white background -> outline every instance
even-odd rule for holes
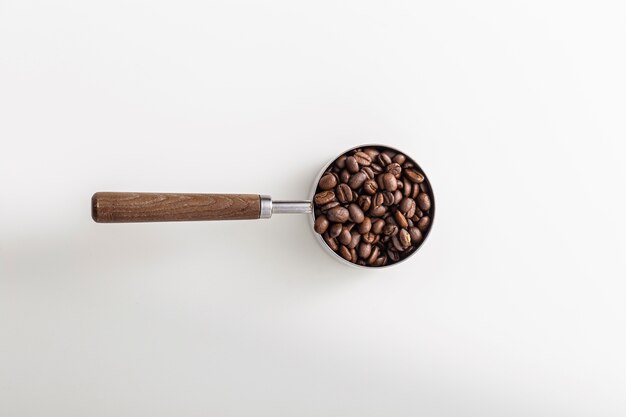
[[[626,222],[624,153],[626,101],[626,13],[623,1],[445,1],[323,2],[0,0],[0,416],[626,416]],[[312,236],[306,216],[277,216],[268,221],[173,224],[99,225],[91,221],[88,201],[94,191],[242,192],[271,194],[275,198],[306,198],[316,172],[331,158],[350,146],[373,141],[396,146],[416,158],[432,179],[439,209],[433,232],[419,254],[404,264],[382,271],[361,271],[341,265],[326,254]]]

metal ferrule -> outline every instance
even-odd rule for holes
[[[260,195],[260,214],[259,218],[263,219],[267,219],[271,218],[272,214],[307,214],[312,212],[312,205],[311,201],[302,200],[298,201],[272,201],[271,197],[266,195]]]

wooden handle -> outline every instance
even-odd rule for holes
[[[244,194],[189,194],[167,193],[138,193],[98,192],[92,196],[92,216],[95,221],[101,223],[155,222],[170,221],[228,220],[250,219],[258,219],[260,215],[260,195]]]

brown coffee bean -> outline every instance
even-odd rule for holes
[[[328,232],[330,237],[334,238],[338,237],[341,233],[343,229],[343,227],[341,223],[335,223],[331,225]]]
[[[349,218],[349,212],[345,207],[338,206],[329,210],[326,215],[328,219],[332,222],[337,223],[345,223]]]
[[[347,159],[346,155],[342,155],[335,161],[334,165],[339,168],[342,169],[345,167],[346,157]]]
[[[378,258],[380,254],[380,249],[377,247],[379,246],[374,246],[371,251],[371,253],[367,260],[368,265],[372,265]]]
[[[410,197],[414,199],[416,199],[418,195],[420,192],[420,188],[418,184],[413,184],[412,187],[412,191]]]
[[[393,236],[397,234],[398,232],[398,226],[397,226],[393,224],[388,224],[384,226],[383,230],[383,234],[386,236]]]
[[[388,206],[394,204],[395,198],[394,193],[393,193],[389,191],[385,191],[383,192],[383,196],[384,202],[383,200],[383,205]]]
[[[360,242],[362,235],[356,231],[352,231],[351,236],[352,234],[352,236],[351,240],[347,246],[349,247],[347,248],[353,249],[357,247],[357,246]]]
[[[401,191],[399,190],[397,190],[393,193],[394,197],[394,204],[400,204],[401,200],[403,199],[403,195]]]
[[[372,163],[372,159],[367,153],[363,152],[357,152],[353,155],[357,163],[361,166],[368,166]]]
[[[383,266],[386,265],[387,261],[387,259],[386,255],[381,255],[380,257],[375,260],[372,264],[372,266],[377,267]]]
[[[342,183],[347,183],[349,180],[351,175],[348,171],[347,169],[344,169],[340,171],[339,176],[339,181]]]
[[[417,223],[417,228],[421,231],[423,232],[427,230],[430,224],[430,217],[428,216],[423,216],[425,217],[421,217]]]
[[[384,203],[385,199],[383,193],[379,192],[375,194],[372,200],[372,207],[378,207],[382,205]]]
[[[412,243],[418,243],[422,241],[423,237],[422,233],[418,227],[412,227],[408,229]]]
[[[316,205],[320,206],[331,202],[335,200],[335,193],[332,191],[323,191],[319,193],[317,193],[314,197],[314,201]]]
[[[349,156],[346,160],[346,167],[348,171],[352,174],[356,173],[359,171],[359,167],[358,163],[354,157],[353,156]]]
[[[404,174],[406,178],[407,178],[414,183],[418,184],[423,182],[425,178],[424,177],[423,175],[416,170],[412,168],[408,168],[410,169],[405,169]]]
[[[421,209],[426,211],[430,209],[431,205],[431,202],[429,197],[427,193],[420,193],[417,198],[417,202],[420,208]]]
[[[364,218],[365,218],[364,214],[362,210],[358,205],[353,203],[349,205],[348,209],[350,214],[350,218],[352,222],[357,223],[357,224],[363,222]]]
[[[368,194],[372,195],[376,193],[378,189],[378,185],[377,185],[376,181],[370,179],[365,182],[363,186],[363,191]]]
[[[324,240],[329,247],[334,251],[337,251],[339,247],[339,246],[335,238],[330,237],[326,232],[323,236]]]
[[[339,253],[341,257],[348,261],[352,261],[352,256],[350,250],[346,247],[347,246],[341,245],[339,249]]]
[[[358,197],[357,203],[361,208],[363,211],[367,211],[370,208],[372,201],[371,197],[363,195]]]
[[[406,214],[408,212],[412,205],[415,206],[415,201],[410,198],[406,197],[401,200],[401,201],[399,205],[399,210]]]
[[[375,174],[373,170],[369,167],[365,167],[361,169],[361,173],[362,171],[366,175],[368,179],[373,179],[375,176]]]
[[[342,230],[337,239],[341,244],[345,245],[349,244],[352,238],[352,236],[349,229],[343,226]]]
[[[352,200],[353,194],[352,190],[348,184],[341,184],[337,187],[336,192],[336,197],[339,202],[343,204],[350,202]]]
[[[326,232],[330,224],[326,216],[322,215],[321,215],[315,219],[314,225],[314,229],[318,234],[322,234]]]
[[[377,158],[378,163],[382,166],[386,166],[392,162],[392,159],[385,153],[380,153]]]
[[[405,249],[405,248],[400,241],[398,235],[396,235],[391,238],[391,241],[394,248],[400,252],[404,251]]]
[[[397,181],[394,175],[390,173],[386,173],[384,174],[383,175],[383,187],[385,190],[393,192],[397,189]]]
[[[391,163],[386,167],[386,171],[392,174],[396,179],[400,178],[402,173],[402,169],[400,165],[397,163]]]
[[[330,190],[334,188],[337,184],[337,179],[336,174],[330,173],[325,173],[321,178],[319,182],[319,187],[323,190]]]
[[[373,163],[370,166],[370,167],[373,171],[375,174],[383,172],[384,168],[381,165]]]
[[[422,182],[419,186],[420,188],[420,192],[424,192],[427,193],[428,191],[428,187],[426,183],[427,182]]]
[[[358,257],[357,253],[355,248],[351,248],[350,250],[351,258],[351,262],[353,262],[353,263],[357,261]]]
[[[372,220],[372,225],[371,232],[375,234],[379,234],[382,233],[383,228],[385,225],[385,221],[382,219],[375,219],[377,220]]]
[[[372,249],[372,245],[368,243],[362,242],[361,242],[358,247],[358,256],[364,259],[366,259],[370,256]]]
[[[368,217],[364,217],[364,220],[360,223],[359,228],[359,233],[363,234],[368,233],[369,233],[372,227],[372,222],[370,218]]]
[[[362,150],[364,152],[370,156],[370,158],[374,159],[379,153],[379,152],[377,149],[373,148],[366,148]]]
[[[354,190],[355,190],[361,187],[367,179],[367,176],[362,172],[358,172],[354,174],[353,174],[348,182],[348,185]]]
[[[394,217],[395,221],[396,219],[397,224],[400,228],[404,228],[408,227],[408,223],[406,218],[402,213],[401,211],[396,211]]]
[[[407,181],[404,184],[402,191],[404,196],[405,196],[409,197],[412,191],[412,186],[411,182]]]
[[[387,251],[388,258],[392,260],[393,262],[397,262],[400,258],[400,257],[399,253],[395,250],[391,248],[390,247]]]
[[[371,207],[369,211],[369,214],[374,217],[382,217],[387,211],[387,207],[383,205],[376,207]]]
[[[363,235],[362,236],[362,241],[371,244],[375,242],[378,236],[370,232]]]
[[[405,249],[411,246],[411,237],[408,231],[405,228],[401,229],[398,235],[398,239],[401,244]]]
[[[332,202],[326,204],[321,207],[320,206],[321,212],[325,213],[326,212],[332,208],[338,206],[340,202],[336,201],[332,201]]]
[[[400,153],[399,153],[393,157],[393,162],[397,163],[401,165],[405,163],[406,159],[406,156]]]

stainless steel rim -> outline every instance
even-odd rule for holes
[[[409,154],[391,146],[380,144],[363,144],[348,149],[334,157],[324,165],[315,178],[312,187],[310,195],[310,199],[313,209],[309,217],[311,226],[310,231],[328,254],[338,261],[345,265],[361,269],[374,270],[382,269],[392,267],[401,264],[414,256],[421,248],[425,243],[431,233],[434,223],[436,206],[434,193],[431,181],[426,173],[417,162]],[[421,243],[412,254],[401,260],[392,264],[378,267],[363,266],[347,261],[338,254],[331,250],[324,240],[322,236],[314,231],[314,227],[315,217],[313,201],[319,180],[323,174],[334,161],[340,156],[359,148],[366,148],[369,147],[386,148],[395,152],[403,154],[414,163],[419,170],[424,174],[425,180],[430,188],[431,202],[431,222],[430,227]]]

